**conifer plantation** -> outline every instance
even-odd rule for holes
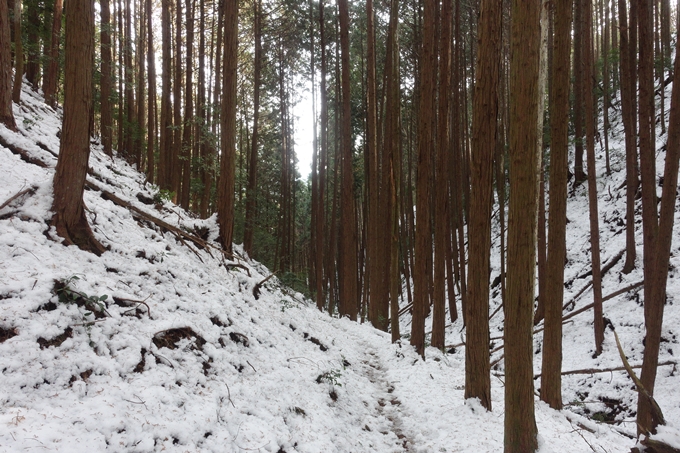
[[[249,290],[256,301],[273,281],[300,294],[325,316],[368,325],[399,349],[414,350],[414,364],[460,356],[461,380],[454,384],[469,408],[504,419],[502,447],[505,452],[547,451],[537,409],[578,413],[573,426],[593,433],[591,421],[612,423],[636,452],[679,452],[680,439],[665,434],[680,422],[663,417],[664,401],[654,393],[658,378],[670,379],[678,371],[676,257],[680,243],[675,225],[680,144],[680,65],[676,54],[680,3],[669,0],[245,0],[0,0],[0,145],[32,165],[54,169],[47,237],[102,257],[117,247],[95,227],[101,220],[84,200],[86,191],[102,191],[102,198],[132,211],[141,225],[157,225],[203,261],[207,254],[227,271],[268,274]],[[145,213],[91,179],[111,183],[92,166],[91,149],[100,150],[109,162],[120,159],[143,175]],[[30,146],[6,136],[39,127],[26,114],[16,121],[14,112],[31,105],[34,91],[62,121],[53,152],[45,141]],[[613,385],[631,400],[599,398],[604,410],[586,409],[592,385],[584,380],[565,400],[566,376],[618,373]],[[587,321],[588,336],[574,346],[565,340],[576,316]],[[213,226],[189,230],[153,216],[166,210],[180,223],[189,218]],[[564,365],[567,352],[577,346],[591,365],[583,370]],[[403,451],[420,451],[416,440],[403,434],[392,416],[390,432],[402,441]],[[613,305],[625,303],[641,308],[625,322],[609,314]],[[38,189],[33,186],[1,204],[0,222],[16,216],[2,212]],[[643,338],[620,342],[617,332],[634,324]],[[31,155],[33,147],[51,153],[52,165]],[[317,381],[338,385],[339,374],[321,374]],[[231,340],[246,348],[249,340],[231,332]],[[326,348],[311,330],[303,338]],[[11,295],[0,283],[0,302]],[[570,238],[574,223],[587,226]],[[0,344],[9,329],[0,321]],[[289,411],[306,416],[299,404]],[[342,355],[341,368],[353,366]],[[214,317],[212,324],[232,324]],[[367,351],[366,366],[376,355]]]

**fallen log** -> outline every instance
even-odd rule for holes
[[[229,259],[234,259],[234,257],[221,248],[207,242],[195,235],[189,233],[156,217],[133,205],[129,202],[123,199],[92,182],[86,180],[86,187],[101,192],[103,198],[108,200],[119,206],[126,208],[131,211],[133,215],[148,221],[166,230],[171,232],[177,236],[188,240],[200,247],[207,249],[211,248],[219,251]],[[196,255],[197,252],[193,250]]]
[[[616,366],[618,367],[597,368],[593,368],[573,370],[565,371],[561,372],[561,375],[594,374],[599,373],[618,371],[626,371],[626,366]],[[658,366],[662,366],[677,365],[677,362],[673,361],[666,361],[658,364]],[[630,367],[633,369],[640,369],[643,365],[635,365]],[[539,373],[534,376],[534,380],[539,378],[542,375]]]

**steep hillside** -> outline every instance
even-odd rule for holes
[[[264,266],[242,257],[225,257],[215,245],[216,219],[199,220],[160,198],[136,171],[119,158],[110,159],[93,143],[85,202],[95,235],[109,250],[100,257],[64,245],[49,226],[52,176],[58,150],[59,113],[45,106],[38,94],[25,90],[21,106],[15,106],[19,134],[0,127],[0,327],[0,451],[243,452],[408,452],[501,451],[503,439],[503,365],[499,360],[493,383],[494,412],[486,412],[474,401],[463,401],[464,349],[459,345],[445,354],[430,347],[423,362],[407,344],[390,344],[389,336],[366,326],[322,314],[300,295],[282,287]],[[536,403],[541,452],[625,451],[633,444],[635,395],[624,372],[567,375],[564,392],[568,407],[561,413]],[[620,366],[613,340],[608,334],[603,355],[592,360],[591,322],[587,312],[574,318],[565,328],[565,370]],[[588,247],[586,196],[578,188],[569,205],[570,233],[567,300],[587,283]],[[642,308],[635,290],[606,302],[605,311],[615,325],[633,364],[640,363],[642,351]],[[602,185],[603,263],[612,260],[623,246],[619,219],[623,214],[620,170]],[[670,423],[669,436],[680,415],[680,397],[673,393],[679,383],[675,366],[663,366],[659,372],[657,395]],[[670,285],[662,361],[675,361],[678,282],[674,270]],[[641,278],[641,271],[622,277],[619,262],[605,277],[605,295]],[[449,342],[460,343],[461,322],[449,327]],[[502,336],[502,316],[493,317],[492,337]],[[623,166],[622,151],[613,151],[614,165]],[[589,303],[587,292],[574,303],[576,309]],[[613,417],[618,424],[597,423]],[[538,353],[541,336],[535,336]]]

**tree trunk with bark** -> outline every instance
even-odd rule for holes
[[[472,127],[472,146],[470,172],[470,215],[468,224],[469,256],[466,315],[466,370],[465,398],[479,398],[484,407],[491,411],[490,382],[489,326],[489,283],[491,232],[491,213],[493,202],[493,165],[497,139],[498,93],[500,70],[502,15],[502,4],[494,0],[482,0],[479,14],[478,37],[479,41],[475,74]]]
[[[181,190],[178,198],[180,206],[189,211],[190,203],[191,169],[194,114],[193,79],[193,63],[194,31],[194,16],[195,2],[192,0],[186,0],[186,60],[185,81],[184,112],[180,166],[181,164]]]
[[[316,231],[315,235],[316,245],[315,265],[316,277],[316,300],[318,309],[323,310],[325,303],[324,290],[326,286],[324,279],[325,275],[324,270],[324,256],[328,253],[325,247],[326,231],[325,198],[327,157],[328,149],[328,114],[326,80],[326,40],[325,33],[324,0],[320,0],[319,5],[319,25],[320,69],[320,143],[318,165],[318,189],[316,209]]]
[[[148,87],[148,111],[147,130],[148,134],[147,147],[147,161],[146,165],[147,181],[152,184],[156,181],[155,174],[155,169],[156,165],[155,158],[156,130],[156,114],[157,110],[156,87],[157,82],[156,77],[155,54],[153,42],[153,34],[152,9],[151,0],[145,0],[145,6],[148,38],[147,45]]]
[[[21,97],[21,89],[24,72],[24,58],[22,32],[22,0],[14,0],[14,25],[15,47],[14,51],[15,61],[15,70],[12,97],[13,102],[19,104]]]
[[[248,183],[246,195],[246,201],[243,248],[246,253],[253,258],[254,222],[256,209],[257,189],[257,174],[259,127],[260,97],[262,58],[262,2],[259,0],[254,3],[254,37],[255,41],[254,58],[254,81],[253,104],[253,126],[251,142],[251,147],[249,155],[248,176]]]
[[[566,257],[566,220],[568,173],[568,147],[570,62],[571,25],[573,0],[557,0],[555,4],[555,30],[553,42],[554,49],[550,106],[551,147],[549,220],[548,225],[548,243],[546,271],[544,338],[542,354],[541,399],[557,410],[562,409],[561,382],[562,350],[562,308],[564,292],[564,268]]]
[[[63,4],[62,0],[55,0],[53,11],[53,19],[49,52],[49,59],[47,63],[47,69],[43,84],[45,101],[50,106],[54,108],[56,105],[56,95],[59,70],[59,55]],[[108,72],[105,72],[106,68],[105,64],[106,54],[104,51],[105,40],[108,36],[108,45],[110,48],[110,35],[105,36],[105,27],[108,30],[110,19],[110,14],[108,10],[108,0],[101,1],[101,20],[102,72],[101,89],[102,103],[101,110],[103,118],[104,113],[104,94],[105,74],[109,75],[108,84],[109,82],[108,91],[110,97],[110,49],[108,55]],[[105,145],[105,152],[110,155],[110,146],[109,144],[108,153]],[[104,133],[102,124],[102,140],[104,143]]]
[[[64,238],[66,245],[74,244],[84,250],[100,255],[106,250],[95,238],[86,218],[83,200],[83,194],[90,152],[89,131],[89,116],[93,100],[92,67],[94,63],[94,3],[90,0],[73,0],[66,12],[65,76],[64,111],[59,155],[53,183],[54,192],[52,225],[56,228],[57,234]]]
[[[538,139],[538,109],[540,57],[540,0],[527,1],[513,0],[512,11],[510,67],[510,111],[509,124],[510,146],[510,189],[508,235],[507,298],[505,302],[505,329],[504,333],[506,378],[505,385],[505,427],[504,452],[509,453],[528,453],[537,450],[537,429],[535,420],[533,386],[533,311],[536,253],[536,236],[539,158]]]
[[[446,299],[446,269],[447,247],[449,228],[448,216],[449,180],[448,174],[450,114],[450,92],[449,88],[452,34],[452,0],[443,0],[440,13],[439,60],[439,85],[437,141],[436,145],[435,186],[439,189],[435,191],[434,240],[434,264],[432,333],[431,344],[434,348],[443,349],[445,345]]]
[[[11,130],[16,130],[16,125],[13,113],[12,100],[12,81],[11,46],[9,12],[7,1],[0,1],[0,123]]]
[[[357,227],[354,188],[354,181],[352,160],[351,119],[349,40],[349,13],[347,0],[338,0],[339,14],[341,61],[341,90],[342,94],[341,129],[342,162],[341,219],[343,226],[341,230],[340,245],[340,286],[340,316],[348,315],[351,320],[357,320],[359,298],[358,287]]]
[[[630,46],[636,44],[630,42],[631,31],[628,26],[627,11],[625,0],[619,0],[618,5],[620,32],[619,42],[620,48],[620,72],[622,76],[620,84],[621,98],[621,113],[624,129],[626,156],[626,258],[623,269],[623,273],[629,273],[635,268],[636,254],[635,231],[635,201],[639,183],[638,174],[636,132],[636,122],[634,108],[634,102],[637,73],[630,58]]]
[[[584,27],[583,20],[583,0],[575,0],[574,15],[574,56],[573,60],[574,70],[574,121],[575,139],[574,184],[577,185],[585,181],[587,177],[583,169],[583,154],[584,148],[583,143],[584,112],[583,114],[584,97],[586,94],[584,90],[583,61],[584,63],[583,46]]]
[[[171,73],[172,71],[170,17],[170,0],[162,0],[161,16],[162,36],[162,87],[161,102],[159,151],[158,182],[160,189],[165,190],[171,190],[172,149],[173,137],[172,124]]]
[[[237,84],[238,27],[238,0],[224,0],[224,7],[224,63],[222,93],[221,124],[221,136],[220,140],[222,156],[220,166],[220,177],[218,191],[218,206],[219,240],[227,253],[232,253],[235,199],[234,195],[235,175]]]
[[[431,269],[427,262],[431,259],[432,242],[431,219],[431,176],[434,145],[435,101],[436,79],[436,21],[437,5],[435,0],[424,0],[422,39],[419,67],[418,143],[416,220],[415,243],[415,266],[413,271],[414,299],[410,342],[424,358],[425,338],[424,324],[430,307]]]
[[[593,53],[592,24],[592,3],[588,0],[583,0],[583,31],[584,108],[586,131],[586,146],[588,173],[587,177],[589,206],[591,256],[594,306],[594,321],[595,355],[601,354],[604,337],[604,325],[602,307],[601,260],[600,253],[599,225],[595,157],[595,112],[593,86],[594,71],[593,66],[594,57]]]

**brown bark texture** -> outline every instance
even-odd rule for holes
[[[324,1],[320,0],[319,5],[319,45],[321,54],[320,61],[320,144],[318,166],[318,186],[317,203],[314,207],[316,211],[316,231],[315,236],[317,252],[315,256],[316,266],[316,300],[318,309],[323,310],[325,303],[324,289],[326,286],[324,268],[324,256],[327,255],[326,242],[326,228],[325,201],[326,171],[328,147],[327,131],[328,123],[327,95],[326,84],[326,47],[324,9]]]
[[[491,231],[491,213],[493,202],[493,166],[497,137],[498,93],[500,69],[502,13],[502,4],[494,0],[481,0],[478,33],[479,41],[476,66],[476,77],[474,89],[472,126],[472,148],[470,166],[471,199],[468,231],[469,245],[469,258],[466,315],[466,335],[465,398],[479,398],[483,406],[491,411],[489,339],[489,282]]]
[[[513,0],[510,42],[510,108],[509,127],[510,189],[508,231],[508,261],[504,332],[506,381],[505,386],[505,426],[504,449],[505,453],[528,453],[537,450],[537,430],[534,412],[532,331],[535,273],[539,151],[537,145],[539,61],[540,57],[540,2],[536,0],[527,1]]]
[[[189,210],[190,201],[191,169],[194,113],[193,82],[194,13],[195,3],[193,0],[186,0],[186,59],[185,82],[184,109],[183,128],[180,165],[181,165],[181,187],[180,196],[178,197],[179,203],[184,209]]]
[[[262,11],[261,0],[257,0],[254,4],[254,30],[253,30],[255,42],[254,57],[254,81],[253,104],[253,126],[251,142],[251,147],[249,155],[248,176],[248,183],[246,195],[246,203],[243,247],[245,252],[253,258],[254,225],[256,209],[257,189],[257,174],[259,127],[260,97],[262,59]]]
[[[588,173],[587,177],[589,208],[589,217],[593,290],[594,316],[595,355],[601,354],[604,337],[604,325],[602,307],[602,294],[599,226],[596,173],[595,162],[595,129],[594,118],[595,112],[593,88],[594,71],[593,62],[592,14],[592,3],[588,0],[584,0],[583,4],[584,24],[583,32],[584,54],[584,108],[586,132],[586,146]]]
[[[75,244],[82,249],[100,255],[106,250],[94,237],[85,215],[83,195],[90,151],[88,120],[93,99],[92,70],[94,55],[94,3],[90,0],[74,0],[69,6],[66,16],[65,74],[64,111],[59,155],[54,178],[54,195],[52,224],[67,245]]]
[[[438,116],[435,175],[435,186],[439,189],[435,191],[434,242],[434,253],[433,308],[431,346],[442,350],[445,345],[447,244],[449,235],[448,208],[448,176],[450,113],[450,92],[449,88],[450,72],[452,24],[452,0],[443,0],[440,13],[439,60]]]
[[[625,0],[618,0],[618,6],[620,30],[619,44],[620,56],[620,72],[623,76],[620,80],[621,104],[621,113],[624,129],[626,156],[626,257],[623,272],[627,274],[635,268],[636,255],[635,234],[635,199],[639,184],[637,168],[637,146],[635,134],[635,123],[634,100],[637,74],[632,65],[629,48],[631,44],[628,39],[631,35],[628,25],[627,10]]]
[[[156,132],[156,113],[157,109],[156,88],[157,79],[156,78],[155,53],[153,43],[152,8],[151,0],[144,0],[146,14],[148,39],[147,46],[148,86],[148,98],[149,102],[148,111],[147,129],[148,133],[147,150],[147,162],[146,167],[147,179],[152,185],[156,181],[155,174],[156,163],[155,160]]]
[[[11,38],[8,5],[6,1],[0,1],[0,123],[11,130],[16,130],[16,126],[12,108],[12,75],[11,52]]]
[[[49,58],[44,83],[44,92],[45,102],[53,108],[56,104],[56,96],[59,68],[59,54],[63,4],[62,0],[55,0],[53,12],[53,20],[50,45],[49,50]],[[102,52],[103,50],[105,37],[104,34],[104,24],[108,24],[108,1],[105,0],[101,2],[102,32],[101,30]],[[104,89],[105,59],[105,54],[102,53],[102,116],[104,113],[103,105],[104,103]],[[110,52],[108,61],[109,67],[108,72],[110,75]],[[106,10],[103,8],[106,4]],[[110,84],[109,86],[109,95],[110,93]]]
[[[649,393],[653,394],[658,362],[664,306],[666,298],[666,288],[672,239],[678,177],[678,164],[680,157],[680,88],[677,83],[680,72],[680,61],[676,55],[674,67],[674,82],[671,96],[666,154],[658,231],[653,249],[648,251],[645,245],[644,256],[651,252],[652,256],[650,260],[652,267],[649,272],[645,269],[645,285],[644,292],[646,337],[643,363],[640,380]],[[653,423],[652,408],[648,399],[639,394],[637,420],[639,433],[646,431],[654,433],[656,428]]]
[[[340,296],[340,316],[349,316],[353,321],[357,319],[359,295],[358,290],[357,226],[356,215],[352,158],[351,125],[350,78],[349,55],[349,13],[347,0],[338,0],[339,12],[340,39],[341,55],[341,82],[342,102],[341,125],[342,166],[341,203],[341,216],[342,226],[340,234],[340,280],[339,284]]]
[[[414,305],[412,317],[412,328],[410,342],[421,356],[424,356],[425,336],[424,326],[430,303],[430,285],[431,277],[427,260],[431,259],[431,208],[430,204],[432,159],[434,146],[433,131],[436,118],[434,111],[436,76],[436,61],[435,46],[436,28],[435,24],[436,4],[435,0],[424,0],[424,8],[419,83],[418,150],[417,177],[416,229],[415,236],[415,266],[413,272],[414,294]]]
[[[22,81],[24,73],[24,58],[22,32],[22,0],[15,0],[14,5],[14,25],[15,47],[14,51],[15,61],[15,74],[12,95],[12,99],[14,103],[20,103]]]
[[[547,261],[546,266],[545,323],[545,329],[542,356],[541,399],[557,410],[562,409],[561,382],[562,350],[562,303],[564,295],[564,265],[566,257],[566,219],[568,172],[568,147],[570,64],[571,25],[573,0],[556,0],[555,5],[555,32],[553,40],[554,51],[553,56],[550,115],[551,141],[550,191]]]
[[[171,158],[173,137],[171,113],[172,109],[171,92],[171,70],[172,66],[171,51],[170,12],[170,0],[162,0],[161,16],[162,36],[162,85],[161,102],[160,125],[158,178],[157,179],[160,189],[168,191],[171,187]]]
[[[222,93],[221,122],[221,135],[220,142],[222,155],[220,165],[220,175],[218,191],[218,206],[219,240],[226,252],[232,253],[235,198],[234,194],[235,176],[236,133],[237,79],[238,31],[238,0],[224,0],[224,11],[225,24],[224,33],[224,63]]]
[[[367,43],[366,110],[367,114],[366,127],[366,146],[368,157],[368,205],[366,249],[367,255],[367,271],[369,282],[369,321],[377,328],[386,331],[388,324],[388,295],[383,284],[387,276],[385,263],[381,251],[382,236],[380,233],[379,192],[386,189],[380,185],[380,164],[377,135],[377,112],[375,34],[373,4],[373,0],[366,0],[367,26]]]

